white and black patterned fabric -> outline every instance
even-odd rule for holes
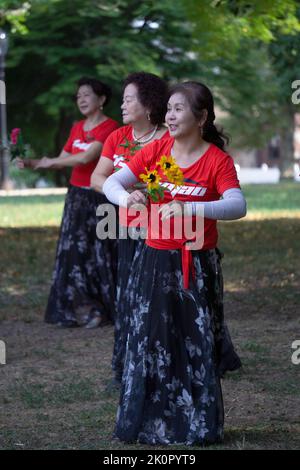
[[[189,290],[183,288],[181,254],[179,250],[158,250],[144,245],[134,269],[129,295],[130,311],[130,321],[120,399],[114,436],[125,442],[138,441],[145,444],[162,445],[181,443],[187,445],[206,445],[222,441],[223,435],[224,414],[220,379],[227,370],[236,370],[242,365],[234,349],[224,320],[223,307],[223,285],[219,250],[193,251],[193,261],[195,269],[195,280],[191,281]]]
[[[99,204],[109,203],[105,196],[90,189],[76,187],[71,185],[67,193],[56,254],[55,266],[52,279],[52,283],[44,320],[49,323],[59,324],[63,326],[83,326],[89,323],[94,317],[101,317],[100,324],[109,321],[114,322],[115,295],[117,260],[117,240],[98,240],[96,233],[96,226],[100,219],[96,214],[96,210]]]

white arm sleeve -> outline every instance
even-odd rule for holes
[[[245,216],[247,211],[246,201],[241,190],[237,188],[233,188],[225,191],[222,196],[224,198],[217,201],[197,202],[189,202],[185,204],[186,208],[186,215],[203,215],[203,208],[204,210],[204,217],[207,218],[217,220],[232,220],[241,218]]]
[[[139,180],[130,169],[126,165],[123,168],[115,173],[108,177],[103,186],[103,192],[106,196],[112,203],[123,207],[127,207],[127,200],[130,194],[125,190],[135,184]]]

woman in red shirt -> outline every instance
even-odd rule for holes
[[[77,107],[86,119],[76,122],[71,130],[69,137],[59,156],[55,158],[44,157],[39,160],[29,160],[19,161],[19,166],[25,166],[37,169],[60,169],[71,166],[72,172],[64,209],[57,248],[55,265],[50,293],[45,315],[45,322],[68,327],[76,326],[95,327],[104,323],[108,320],[114,321],[115,282],[117,258],[116,240],[99,240],[96,235],[96,227],[97,223],[96,210],[99,204],[107,203],[105,195],[94,192],[90,186],[90,177],[97,164],[104,143],[109,134],[118,127],[118,123],[107,116],[103,112],[103,108],[111,98],[111,89],[99,80],[83,77],[77,83]]]
[[[168,90],[167,85],[162,79],[155,75],[143,72],[136,72],[128,76],[124,83],[123,103],[121,107],[124,126],[112,133],[106,141],[102,151],[101,158],[91,178],[91,183],[95,190],[102,191],[102,187],[108,176],[122,168],[133,156],[137,150],[154,141],[164,139],[169,136],[167,128],[163,125],[166,109]],[[137,224],[134,215],[130,216],[125,208],[120,208],[119,218],[118,263],[115,336],[112,365],[116,387],[121,381],[130,317],[129,299],[131,287],[131,274],[134,262],[138,257],[144,244],[145,230],[147,226],[147,216]]]
[[[115,431],[115,435],[123,441],[138,441],[146,444],[161,445],[173,444],[200,445],[211,444],[222,441],[224,414],[220,379],[227,370],[235,370],[241,366],[239,358],[235,352],[224,320],[223,307],[223,286],[219,252],[217,248],[217,219],[236,219],[244,216],[246,212],[245,200],[241,192],[232,158],[224,150],[224,138],[214,125],[214,107],[211,92],[205,85],[195,82],[186,82],[173,88],[170,95],[166,118],[171,138],[155,142],[139,151],[131,161],[122,170],[108,178],[103,188],[104,192],[113,203],[130,207],[136,203],[145,203],[145,196],[139,189],[129,194],[126,190],[138,181],[145,168],[154,170],[162,156],[172,156],[181,170],[184,183],[177,187],[164,176],[160,184],[166,189],[163,204],[151,202],[147,238],[133,273],[131,299],[132,318],[127,343],[120,401]],[[185,230],[189,220],[197,230],[193,233]],[[169,236],[164,230],[170,222]]]

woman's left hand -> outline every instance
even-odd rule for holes
[[[54,164],[54,158],[53,158],[44,157],[40,159],[38,164],[35,167],[35,169],[46,169],[51,168]]]
[[[166,220],[171,218],[172,217],[179,217],[183,216],[184,208],[184,204],[182,201],[174,200],[167,204],[165,204],[158,210],[161,215],[162,220]]]

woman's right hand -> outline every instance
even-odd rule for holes
[[[146,194],[147,190],[147,184],[145,183],[139,183],[141,182],[134,184],[133,186],[127,189],[127,190],[129,193],[133,193],[135,190],[139,190],[145,194]]]
[[[127,200],[127,206],[129,207],[135,204],[145,204],[146,202],[146,198],[145,194],[142,191],[138,190],[134,190],[129,196]]]
[[[15,160],[17,168],[22,169],[27,168],[31,169],[35,169],[38,164],[40,161],[41,160],[31,159],[23,159],[18,157],[17,156]]]

